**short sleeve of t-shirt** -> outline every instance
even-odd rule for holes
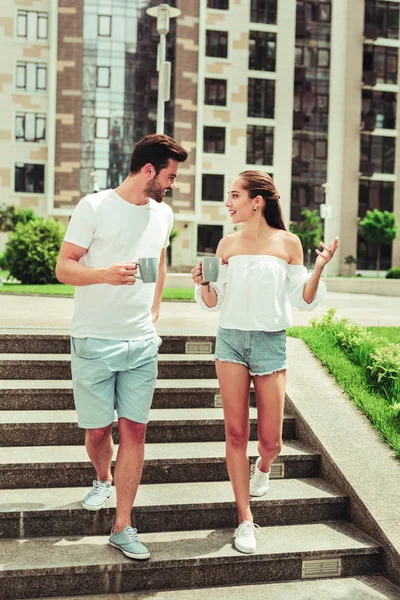
[[[77,205],[74,210],[68,226],[64,241],[66,241],[84,248],[89,248],[90,244],[91,244],[96,227],[96,221],[95,212],[84,197]]]
[[[168,211],[169,223],[168,230],[166,238],[164,242],[163,248],[167,248],[169,245],[169,237],[173,227],[174,222],[173,219],[173,214],[172,209],[169,209]]]

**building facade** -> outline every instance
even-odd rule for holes
[[[340,235],[341,246],[329,268],[331,274],[347,273],[346,257],[356,256],[358,269],[374,269],[376,249],[366,243],[359,234],[359,222],[369,208],[394,211],[400,220],[399,61],[400,38],[399,31],[400,0],[172,0],[168,3],[182,10],[180,18],[172,20],[166,55],[173,65],[171,99],[166,106],[165,131],[179,140],[190,153],[188,161],[181,167],[177,187],[167,201],[173,206],[178,234],[172,246],[172,264],[176,267],[193,265],[199,255],[215,252],[220,237],[233,230],[224,204],[230,181],[243,169],[259,169],[272,175],[278,188],[286,222],[300,220],[303,208],[323,209],[325,240]],[[6,0],[0,21],[0,91],[3,109],[0,119],[0,202],[35,208],[40,214],[49,214],[66,222],[78,200],[87,193],[115,186],[126,176],[133,144],[146,134],[155,131],[158,82],[156,59],[158,37],[155,20],[146,15],[146,9],[161,2],[153,0]],[[382,250],[382,269],[400,264],[400,239]]]

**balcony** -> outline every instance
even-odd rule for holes
[[[295,68],[294,79],[296,83],[301,83],[305,82],[306,78],[306,68],[302,66],[295,66]]]
[[[295,35],[299,38],[303,38],[307,36],[307,28],[306,21],[302,19],[296,21],[296,31]]]
[[[293,129],[299,130],[303,129],[305,122],[305,114],[301,112],[294,112],[293,117]]]
[[[364,38],[370,40],[376,40],[379,36],[378,26],[371,24],[365,24],[364,29]]]
[[[374,173],[374,165],[372,162],[363,160],[361,161],[360,162],[360,173],[362,176],[371,177]]]
[[[377,74],[372,71],[364,71],[363,74],[363,81],[364,85],[373,87],[376,85],[377,79]]]
[[[371,112],[364,115],[362,123],[362,130],[367,132],[371,132],[375,130],[376,126],[376,114]]]

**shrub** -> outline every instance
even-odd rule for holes
[[[386,346],[375,350],[370,356],[370,363],[367,368],[369,373],[369,377],[374,386],[382,388],[385,393],[395,406],[398,403],[400,394],[400,344],[390,343]]]
[[[0,253],[0,270],[7,270],[8,268],[6,259],[4,251],[3,253]]]
[[[336,308],[332,308],[327,311],[327,313],[323,315],[319,318],[315,316],[310,322],[313,327],[319,327],[323,329],[336,329],[338,325],[339,321],[335,317],[337,310]]]
[[[25,224],[19,222],[6,245],[6,260],[11,276],[19,280],[23,284],[45,284],[57,282],[55,272],[59,249],[63,240],[64,230],[61,224],[50,218],[46,220],[31,220]]]
[[[391,279],[400,279],[400,267],[393,267],[387,271],[386,278]]]

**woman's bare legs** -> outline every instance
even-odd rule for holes
[[[216,368],[222,400],[224,413],[226,440],[226,457],[228,472],[233,489],[238,509],[239,523],[246,521],[253,521],[250,505],[249,486],[249,461],[247,451],[250,427],[249,422],[249,400],[250,378],[248,370],[244,365],[216,360]]]
[[[286,383],[286,371],[280,371],[270,375],[258,376],[254,376],[253,380],[254,384],[257,401],[258,450],[261,460],[258,466],[262,472],[268,472],[272,463],[279,454],[282,447],[282,432]]]

